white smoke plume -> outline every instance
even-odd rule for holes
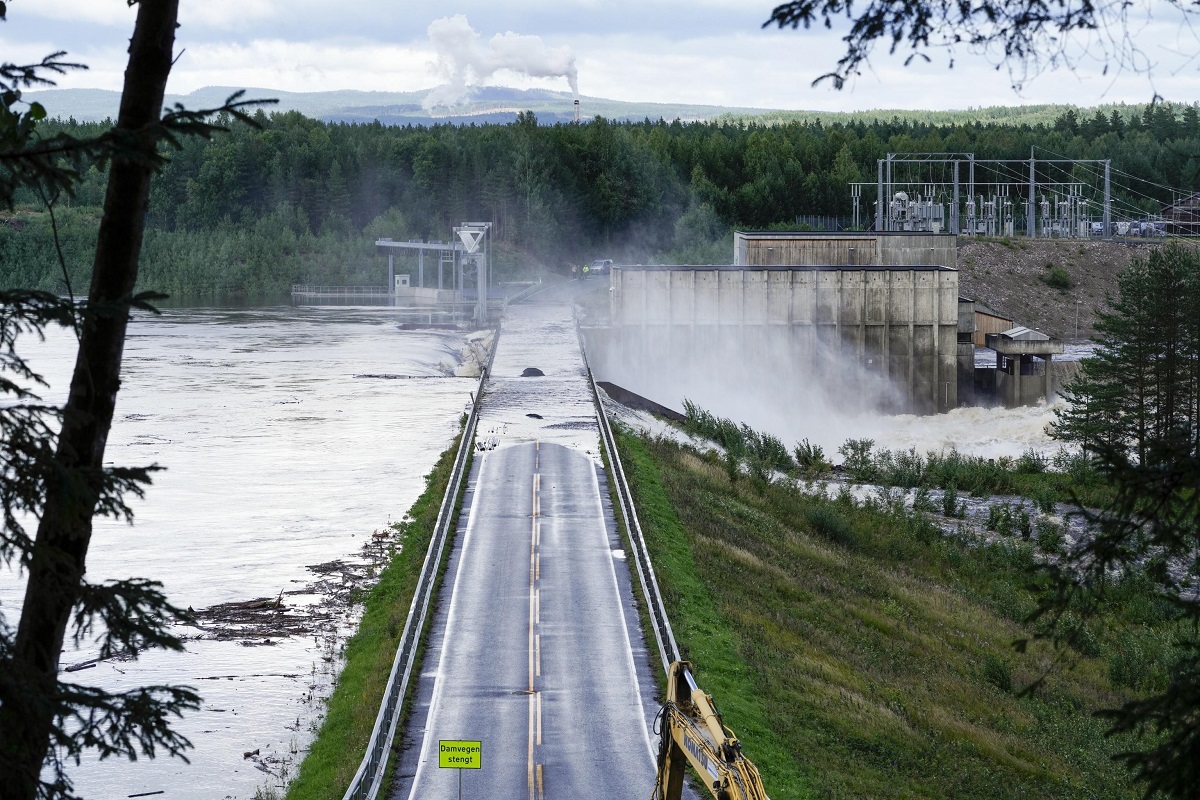
[[[578,99],[577,73],[574,54],[569,47],[548,48],[540,37],[509,32],[495,35],[485,45],[463,14],[437,19],[428,27],[428,35],[438,54],[438,61],[432,66],[445,83],[429,93],[423,102],[425,110],[460,105],[471,97],[473,86],[481,85],[500,70],[508,70],[534,78],[566,77],[574,97]]]

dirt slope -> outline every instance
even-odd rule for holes
[[[959,240],[960,293],[1023,325],[1040,330],[1058,338],[1072,339],[1076,336],[1076,304],[1078,300],[1078,337],[1089,338],[1093,335],[1093,310],[1104,307],[1106,295],[1116,294],[1118,273],[1128,265],[1133,257],[1145,258],[1155,243],[1139,242],[1060,240],[1031,240],[1015,237],[1010,240]],[[1043,281],[1054,267],[1062,267],[1071,278],[1071,287],[1065,291],[1053,288]]]

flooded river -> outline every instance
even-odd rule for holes
[[[136,525],[99,522],[89,555],[88,579],[146,577],[162,581],[172,603],[198,610],[267,597],[288,609],[290,635],[254,626],[223,626],[214,618],[202,627],[185,629],[186,653],[149,653],[139,660],[92,663],[93,647],[65,653],[63,664],[78,668],[67,679],[118,689],[164,683],[192,685],[203,695],[202,710],[187,715],[176,727],[194,743],[190,765],[168,758],[84,763],[70,770],[81,796],[107,798],[161,792],[164,798],[247,798],[290,779],[313,734],[355,614],[344,602],[348,587],[370,574],[370,558],[363,551],[375,532],[400,519],[424,487],[423,477],[452,440],[475,380],[452,377],[465,341],[457,332],[400,331],[389,308],[283,308],[246,310],[186,309],[139,317],[130,328],[121,393],[106,458],[115,465],[163,465],[144,501],[134,502]],[[53,383],[49,398],[62,399],[73,360],[73,338],[59,332],[42,345],[23,348]],[[13,571],[0,571],[0,610],[15,625],[23,587]]]

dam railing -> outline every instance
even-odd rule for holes
[[[292,285],[291,293],[293,297],[309,299],[322,298],[359,298],[388,299],[391,295],[387,286],[332,286],[301,284]]]
[[[671,663],[680,659],[680,655],[633,500],[632,493],[620,459],[615,439],[604,408],[601,394],[588,363],[585,342],[580,334],[580,345],[595,404],[598,422],[603,445],[608,454],[619,510],[626,529],[641,590],[645,600],[664,674],[668,674]]]
[[[500,332],[497,327],[487,368],[481,376],[459,444],[449,481],[440,506],[435,528],[428,547],[376,720],[368,744],[366,753],[342,800],[376,800],[382,787],[390,750],[402,712],[402,706],[416,662],[419,646],[435,587],[437,574],[451,533],[450,529],[472,448],[486,377],[491,368]]]

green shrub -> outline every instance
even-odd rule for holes
[[[982,675],[987,682],[1004,692],[1012,692],[1012,680],[1011,667],[1008,661],[997,657],[991,653],[985,653],[983,658]]]
[[[948,518],[957,518],[965,514],[965,509],[963,505],[958,502],[957,487],[952,483],[945,488],[942,499],[943,514]]]
[[[807,513],[807,520],[814,532],[836,544],[852,549],[858,545],[858,538],[853,525],[831,505],[826,503],[822,503],[811,507]]]
[[[924,484],[927,467],[925,460],[913,447],[906,451],[880,450],[875,459],[877,479],[888,484],[908,489]]]
[[[805,477],[819,477],[831,472],[832,466],[826,457],[821,446],[812,444],[806,437],[794,448],[794,457],[800,474]]]
[[[1164,690],[1169,682],[1169,665],[1172,660],[1169,639],[1147,628],[1121,631],[1110,648],[1107,660],[1110,679],[1115,686],[1132,688],[1136,690],[1158,692]]]
[[[857,481],[874,481],[877,475],[876,465],[871,453],[875,443],[873,439],[849,439],[838,450],[839,454],[843,456],[843,467],[848,477]]]
[[[1061,527],[1042,518],[1037,524],[1037,532],[1035,541],[1040,551],[1050,554],[1058,554],[1063,551],[1064,535]]]
[[[912,507],[914,512],[924,512],[931,513],[936,512],[937,506],[931,497],[927,487],[921,486],[915,492]]]
[[[1072,287],[1073,282],[1068,272],[1062,267],[1056,266],[1040,279],[1048,286],[1063,292],[1068,290]]]
[[[1048,459],[1043,455],[1031,447],[1021,454],[1016,463],[1016,471],[1022,474],[1040,474],[1046,472],[1049,465]]]

